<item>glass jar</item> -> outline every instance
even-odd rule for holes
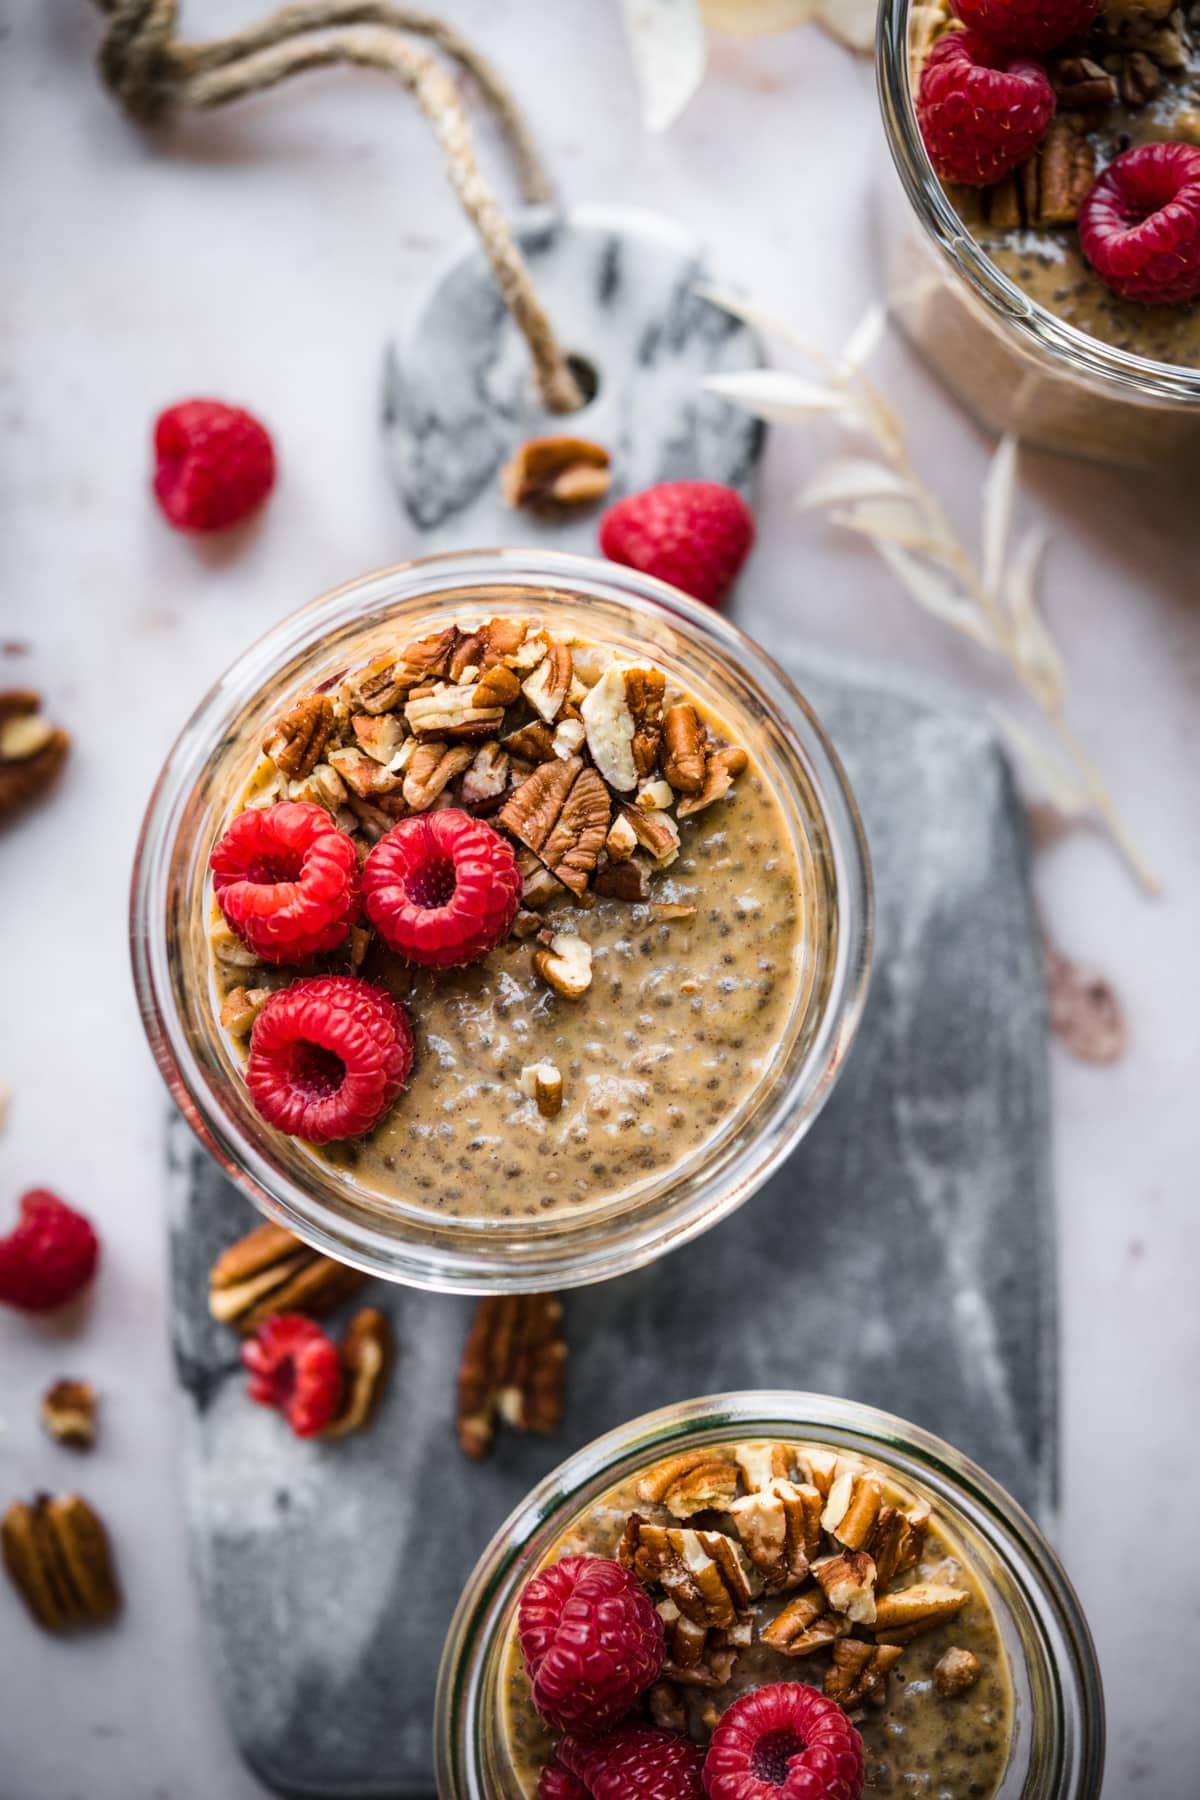
[[[1090,1634],[1067,1576],[1037,1527],[1007,1494],[979,1468],[929,1432],[863,1405],[812,1394],[762,1390],[710,1397],[645,1415],[585,1447],[545,1478],[503,1525],[481,1558],[460,1600],[444,1650],[435,1709],[435,1758],[439,1800],[526,1800],[505,1752],[502,1724],[503,1674],[520,1592],[557,1542],[605,1494],[661,1460],[710,1443],[760,1439],[800,1442],[858,1456],[894,1475],[900,1486],[931,1505],[962,1561],[990,1601],[1008,1657],[1014,1697],[1013,1730],[1008,1766],[995,1800],[1093,1800],[1100,1794],[1104,1745],[1104,1698]]]
[[[226,1173],[262,1210],[324,1253],[383,1277],[440,1290],[528,1292],[601,1279],[636,1267],[703,1230],[750,1197],[804,1135],[827,1098],[851,1044],[863,1005],[871,939],[871,887],[861,823],[839,762],[804,700],[774,663],[727,621],[677,591],[621,566],[546,552],[488,551],[425,559],[352,582],[292,614],[242,655],[199,706],[171,752],[149,804],[137,853],[132,896],[132,955],[143,1020],[161,1072],[192,1128]],[[458,1221],[428,1208],[382,1197],[299,1142],[265,1127],[250,1102],[238,1057],[218,1022],[207,944],[209,851],[256,763],[267,726],[291,701],[382,649],[459,622],[506,612],[539,616],[552,631],[577,632],[633,657],[647,656],[721,720],[748,751],[777,802],[799,866],[805,913],[801,965],[785,1030],[725,1125],[667,1169],[633,1183],[607,1203],[524,1220],[492,1216]]]
[[[880,167],[879,203],[888,303],[893,316],[950,389],[983,425],[997,432],[1014,431],[1027,443],[1128,467],[1159,469],[1200,453],[1200,370],[1157,362],[1108,345],[1063,322],[1024,293],[991,262],[957,214],[929,163],[916,118],[910,67],[910,33],[914,0],[881,0],[877,44],[877,75],[887,141],[894,167]]]

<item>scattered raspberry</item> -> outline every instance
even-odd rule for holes
[[[367,914],[391,949],[424,966],[442,968],[479,960],[507,935],[520,904],[523,882],[511,845],[488,825],[458,809],[448,808],[401,821],[371,850],[363,871],[363,893]]]
[[[284,802],[263,810],[246,810],[233,820],[209,857],[215,896],[229,927],[265,961],[293,964],[341,945],[359,912],[359,864],[354,844],[321,807],[307,802]]]
[[[270,997],[253,1025],[246,1068],[246,1081],[254,1105],[267,1124],[316,1145],[369,1132],[408,1081],[413,1059],[413,1038],[405,1009],[381,988],[354,976],[325,976],[297,981]]]
[[[248,412],[215,400],[195,400],[180,403],[159,414],[153,438],[156,462],[153,486],[160,507],[170,524],[181,531],[210,532],[226,529],[249,516],[265,501],[274,484],[276,468],[272,442],[265,428]]]
[[[561,1762],[582,1781],[594,1800],[703,1800],[702,1775],[703,1756],[696,1744],[676,1733],[652,1727],[628,1726],[599,1739],[564,1738],[556,1750]]]
[[[19,1223],[7,1237],[0,1239],[0,1301],[30,1312],[49,1311],[73,1299],[94,1276],[99,1256],[99,1242],[89,1221],[47,1189],[35,1189],[24,1194],[19,1203]]]
[[[598,1733],[618,1722],[659,1676],[665,1654],[664,1628],[649,1597],[633,1575],[611,1559],[571,1555],[534,1577],[524,1589],[519,1609],[518,1635],[538,1712],[554,1729]]]
[[[963,24],[1001,48],[1038,53],[1044,52],[1087,30],[1100,10],[1100,0],[950,0],[952,11]]]
[[[588,1800],[587,1790],[580,1781],[557,1762],[553,1761],[543,1767],[539,1774],[537,1800]]]
[[[283,1413],[296,1437],[316,1436],[331,1421],[339,1406],[342,1382],[341,1364],[336,1344],[319,1325],[297,1312],[272,1315],[242,1347],[242,1361],[251,1378],[247,1387],[251,1399]]]
[[[1055,94],[1045,70],[1036,62],[997,48],[973,31],[951,31],[937,42],[928,56],[920,81],[917,110],[921,132],[934,169],[944,180],[971,185],[988,185],[998,181],[1032,154],[1048,130],[1055,111]]]
[[[729,591],[755,541],[754,515],[736,490],[715,483],[696,481],[665,482],[619,501],[604,515],[600,525],[600,546],[606,556],[669,583],[708,605],[718,607]]]
[[[812,1687],[794,1682],[765,1685],[734,1702],[724,1713],[713,1734],[704,1766],[704,1790],[710,1800],[859,1800],[865,1782],[862,1740],[842,1708]]]
[[[1200,297],[1200,147],[1158,141],[1133,148],[1116,157],[1097,180],[1081,207],[1078,224],[1081,249],[1104,283],[1123,298],[1150,304],[1182,304]]]

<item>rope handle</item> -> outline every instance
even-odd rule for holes
[[[477,232],[504,301],[528,345],[540,396],[548,409],[559,414],[578,409],[584,398],[535,290],[530,273],[501,208],[479,166],[466,117],[453,77],[429,51],[409,41],[415,36],[426,39],[474,79],[496,119],[514,161],[523,198],[528,204],[549,201],[551,188],[516,101],[497,71],[455,28],[430,15],[379,0],[296,0],[257,24],[222,39],[189,43],[176,37],[178,0],[93,0],[109,20],[98,61],[103,78],[130,118],[143,126],[163,122],[185,109],[210,109],[271,88],[299,73],[339,65],[373,68],[395,77],[414,96],[443,150],[451,183]]]

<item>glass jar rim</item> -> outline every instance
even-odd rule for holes
[[[962,223],[932,168],[917,121],[911,78],[909,31],[913,0],[881,0],[876,39],[877,86],[888,145],[902,186],[925,235],[965,281],[972,294],[1031,350],[1051,357],[1069,373],[1127,391],[1130,398],[1175,405],[1200,404],[1200,371],[1147,358],[1106,344],[1062,320],[1031,298],[998,269]]]
[[[558,552],[490,549],[425,557],[363,576],[314,599],[281,621],[242,654],[202,699],[170,752],[147,807],[136,855],[131,896],[131,952],[143,1022],[162,1075],[193,1131],[227,1174],[261,1209],[317,1249],[351,1265],[413,1286],[460,1292],[535,1291],[605,1279],[638,1266],[689,1240],[750,1196],[780,1164],[821,1109],[849,1049],[864,1005],[873,923],[870,866],[861,820],[839,760],[806,701],[769,656],[723,617],[664,583],[617,564]],[[373,1220],[362,1207],[340,1211],[310,1194],[249,1137],[190,1041],[173,988],[168,925],[171,868],[182,839],[182,809],[225,737],[223,723],[255,698],[275,673],[375,606],[430,603],[451,595],[459,612],[470,612],[472,592],[501,586],[540,587],[613,605],[677,632],[681,640],[712,653],[715,673],[735,672],[762,705],[814,786],[836,874],[837,935],[828,993],[811,1041],[784,1069],[766,1117],[745,1143],[733,1145],[712,1172],[690,1173],[647,1223],[639,1215],[522,1227],[520,1260],[498,1245],[498,1233],[436,1218],[426,1230],[406,1219],[403,1233]]]
[[[536,1538],[543,1549],[585,1498],[590,1501],[647,1461],[678,1452],[688,1440],[718,1441],[726,1437],[810,1437],[860,1455],[874,1455],[891,1472],[927,1487],[941,1504],[975,1527],[1005,1563],[1045,1640],[1047,1672],[1061,1718],[1064,1756],[1070,1759],[1070,1785],[1039,1795],[1038,1800],[1094,1800],[1100,1793],[1105,1747],[1105,1714],[1102,1682],[1090,1630],[1068,1575],[1037,1524],[987,1472],[932,1432],[867,1404],[802,1391],[746,1390],[702,1397],[646,1413],[586,1444],[548,1473],[503,1522],[477,1562],[457,1605],[444,1647],[435,1702],[435,1766],[440,1800],[476,1800],[461,1778],[487,1673],[489,1652],[499,1647],[497,1629],[527,1566],[521,1553]]]

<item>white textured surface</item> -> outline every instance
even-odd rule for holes
[[[159,1146],[162,1095],[135,1017],[124,953],[125,883],[140,812],[157,763],[190,704],[248,637],[324,586],[407,553],[412,539],[391,498],[376,430],[382,340],[461,230],[417,115],[380,81],[333,75],[150,144],[132,132],[93,83],[95,24],[83,0],[9,0],[0,29],[0,639],[28,638],[34,654],[0,663],[3,681],[43,686],[80,745],[59,801],[0,843],[0,1076],[16,1089],[0,1151],[4,1207],[22,1187],[46,1180],[89,1207],[105,1229],[107,1264],[91,1313],[70,1339],[7,1316],[0,1320],[0,1498],[77,1481],[115,1521],[130,1605],[118,1632],[65,1646],[36,1637],[0,1591],[0,1794],[8,1800],[245,1800],[260,1790],[236,1764],[212,1700],[184,1560],[166,1352]],[[1046,856],[1039,880],[1055,935],[1111,974],[1128,1003],[1134,1049],[1114,1072],[1056,1065],[1064,1330],[1063,1552],[1094,1624],[1108,1683],[1112,1734],[1107,1800],[1191,1793],[1198,1737],[1191,1673],[1200,1647],[1200,1574],[1190,1501],[1200,1469],[1193,1424],[1198,1360],[1195,1070],[1200,1042],[1200,971],[1196,947],[1200,522],[1194,505],[1097,471],[1030,458],[1030,505],[1056,533],[1047,592],[1073,668],[1073,712],[1166,879],[1166,898],[1146,904],[1100,844],[1082,834]],[[617,10],[586,0],[535,8],[516,0],[447,0],[446,8],[515,76],[568,197],[659,205],[714,241],[718,264],[824,344],[835,345],[873,285],[867,183],[877,135],[870,71],[814,30],[754,45],[716,44],[708,84],[670,135],[642,139]],[[777,435],[767,459],[762,538],[741,603],[742,622],[980,680],[980,668],[896,595],[870,556],[787,506],[815,454],[816,437]],[[261,528],[232,549],[201,551],[165,531],[142,495],[149,419],[168,400],[208,390],[254,405],[278,432],[284,481]],[[965,526],[973,520],[986,447],[897,344],[878,363],[912,420],[915,449]],[[88,1372],[105,1394],[104,1444],[85,1470],[45,1443],[34,1420],[36,1394],[60,1372]],[[254,16],[250,0],[184,7],[193,32]]]

